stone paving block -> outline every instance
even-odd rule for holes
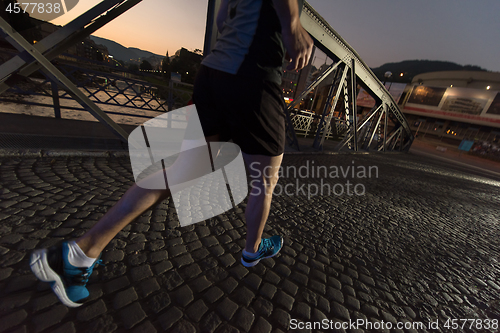
[[[213,333],[219,327],[222,322],[222,321],[218,315],[214,312],[210,312],[202,321],[200,324],[201,328],[202,326],[206,332]]]
[[[103,258],[104,263],[115,262],[123,261],[125,254],[122,250],[112,250],[104,253]]]
[[[354,282],[354,287],[356,291],[361,292],[368,293],[370,292],[370,288],[366,285],[358,280]]]
[[[165,308],[170,305],[171,301],[169,294],[165,292],[161,292],[149,298],[148,305],[150,309],[156,313],[158,313]]]
[[[52,231],[48,230],[36,230],[28,235],[29,238],[40,239],[46,238],[46,236]]]
[[[91,320],[100,315],[102,315],[106,313],[107,309],[105,304],[103,300],[102,299],[92,304],[85,304],[82,309],[77,312],[77,319],[81,321],[87,321]]]
[[[282,264],[279,264],[275,266],[273,270],[280,276],[286,277],[290,276],[291,272],[291,269],[288,267]]]
[[[67,322],[62,325],[57,327],[58,328],[51,329],[51,333],[73,333],[77,332],[73,322]]]
[[[345,285],[342,288],[342,290],[345,295],[349,295],[355,297],[356,297],[356,293],[354,289],[351,286]]]
[[[223,267],[227,267],[225,268],[232,266],[236,261],[236,259],[231,254],[227,253],[228,254],[223,255],[218,258],[223,266]]]
[[[26,319],[28,315],[26,311],[24,310],[20,310],[7,315],[3,315],[2,318],[2,322],[0,326],[1,326],[2,330],[8,330],[20,324]]]
[[[173,330],[173,332],[179,332],[192,333],[196,333],[196,329],[191,322],[188,321],[184,319],[180,319],[174,327]]]
[[[376,307],[365,303],[361,307],[361,312],[367,316],[374,317],[378,317],[379,315],[379,311]]]
[[[10,294],[4,295],[0,298],[0,310],[5,311],[16,308],[19,308],[26,304],[30,301],[32,294],[32,290],[30,290],[26,292],[18,292]],[[44,283],[42,284],[48,286],[48,284]]]
[[[156,333],[157,331],[153,324],[149,321],[146,321],[134,328],[133,333]]]
[[[240,280],[244,278],[249,272],[247,268],[246,268],[242,265],[236,265],[236,266],[231,268],[230,270],[230,274],[234,276],[237,280]]]
[[[202,244],[206,247],[209,247],[220,244],[219,243],[219,242],[215,236],[209,236],[201,239]]]
[[[258,275],[254,273],[250,273],[243,278],[243,280],[250,288],[254,290],[258,290],[259,287],[262,282],[262,280]]]
[[[363,301],[367,303],[373,303],[373,300],[371,296],[370,295],[363,292],[357,292],[358,298]]]
[[[156,278],[153,277],[146,280],[141,281],[139,284],[141,295],[143,298],[156,291],[160,289],[160,286],[157,281]]]
[[[325,295],[326,291],[326,285],[317,281],[313,280],[310,280],[309,283],[309,287],[313,290],[323,295]]]
[[[295,305],[293,312],[294,314],[294,318],[299,318],[305,320],[309,320],[311,316],[311,307],[305,303],[303,302],[297,302]]]
[[[109,281],[105,284],[105,288],[106,293],[113,293],[118,290],[122,289],[130,285],[130,282],[127,276],[122,276],[110,281]]]
[[[138,324],[147,317],[146,313],[144,311],[138,301],[134,303],[121,310],[120,311],[120,316],[123,324],[126,329],[130,329],[137,325]]]
[[[17,244],[17,250],[20,251],[27,251],[32,250],[36,248],[39,242],[39,240],[35,239],[26,239]]]
[[[207,257],[211,253],[205,248],[201,248],[191,252],[191,254],[192,258],[196,261],[198,261]]]
[[[224,293],[220,288],[216,287],[211,287],[203,296],[203,298],[209,303],[214,303],[224,295]]]
[[[9,245],[15,244],[23,240],[23,236],[20,234],[8,234],[0,238],[0,244],[4,244]]]
[[[203,316],[208,310],[209,309],[205,303],[204,304],[203,300],[200,299],[190,305],[189,306],[186,310],[186,314],[195,322],[199,322]]]
[[[291,310],[295,301],[295,299],[291,296],[284,292],[280,290],[279,290],[274,301],[276,304],[281,306],[289,311]]]
[[[318,303],[318,299],[320,296],[316,293],[308,289],[304,289],[306,290],[301,291],[300,295],[302,299],[310,304],[314,307],[316,307]]]
[[[11,274],[13,271],[13,269],[11,268],[1,268],[0,271],[0,281],[3,280],[7,279]]]
[[[282,288],[282,289],[289,294],[293,296],[295,296],[296,295],[298,290],[298,286],[292,282],[287,279],[283,281]]]
[[[277,257],[271,258],[265,259],[267,260],[262,261],[262,264],[266,266],[267,267],[272,269],[276,264],[275,258],[280,258],[281,255],[279,254],[278,253]]]
[[[226,279],[220,286],[224,291],[227,294],[231,294],[234,289],[238,286],[238,282],[232,277],[230,277]]]
[[[335,270],[340,273],[343,272],[344,268],[344,266],[334,261],[333,260],[330,264],[330,268],[331,267]]]
[[[277,290],[277,288],[273,285],[267,282],[264,282],[259,292],[260,294],[269,299],[272,299],[274,296]]]
[[[187,266],[182,267],[179,271],[182,277],[187,280],[190,279],[192,279],[203,273],[203,272],[199,265],[195,263],[194,263]]]
[[[148,247],[150,251],[157,251],[165,247],[165,244],[163,240],[154,240],[148,243]]]
[[[151,277],[153,274],[149,265],[143,265],[141,266],[135,267],[130,270],[130,274],[133,281],[135,282],[139,281],[148,277]]]
[[[360,309],[360,302],[355,298],[351,296],[346,296],[345,301],[345,305],[348,307],[353,310],[359,311]]]
[[[273,312],[272,316],[272,320],[274,321],[282,328],[286,331],[288,332],[291,319],[291,317],[289,313],[284,311],[281,309],[275,309]]]
[[[228,321],[231,320],[231,319],[237,310],[238,308],[238,304],[237,304],[228,298],[226,296],[218,305],[216,309],[217,313],[224,319]]]
[[[303,253],[301,253],[295,258],[300,262],[301,262],[305,264],[307,264],[309,260],[309,256]]]
[[[188,254],[181,255],[175,258],[173,258],[173,260],[177,267],[180,267],[188,265],[194,262],[194,260],[191,255],[192,254],[186,253]]]
[[[54,293],[50,293],[31,300],[30,304],[32,305],[33,312],[37,312],[47,308],[59,302],[58,298],[57,297]]]
[[[265,275],[264,278],[264,280],[272,284],[277,285],[280,281],[281,279],[279,275],[274,272],[270,270],[268,270]]]
[[[129,288],[116,294],[113,300],[113,305],[114,309],[119,309],[137,300],[138,296],[133,286]]]
[[[296,264],[295,267],[297,270],[298,271],[306,275],[308,275],[310,271],[310,267],[300,262]]]
[[[279,258],[280,261],[285,265],[289,267],[293,266],[295,263],[295,259],[287,255],[280,255]]]
[[[255,296],[254,292],[253,292],[249,289],[245,287],[238,287],[231,295],[234,301],[240,305],[244,305],[248,307],[254,298]]]
[[[311,278],[316,280],[322,283],[327,283],[327,275],[324,273],[318,270],[312,270],[310,276]]]
[[[376,287],[378,287],[378,288],[383,290],[387,292],[390,292],[391,291],[389,285],[387,283],[380,281],[376,280],[378,281],[374,281],[376,282]]]
[[[61,304],[60,304],[53,307],[49,310],[45,312],[35,315],[31,317],[33,324],[35,328],[35,332],[40,332],[54,325],[59,324],[69,311],[67,307]]]
[[[317,308],[324,313],[329,313],[330,311],[330,303],[326,298],[319,296],[317,302]]]
[[[353,283],[352,279],[348,276],[344,274],[340,274],[340,282],[345,285],[351,285],[352,287]]]
[[[232,242],[233,241],[231,237],[229,235],[225,234],[223,235],[217,237],[217,238],[220,244],[227,244]]]
[[[272,329],[272,326],[268,321],[261,317],[259,317],[256,321],[253,327],[253,329],[255,332],[264,333],[270,333]]]
[[[339,320],[349,321],[350,319],[349,311],[344,306],[337,302],[333,301],[332,303],[331,301],[331,312],[335,317],[336,318],[341,319]]]
[[[257,297],[255,301],[253,302],[252,307],[256,313],[257,313],[263,316],[269,317],[271,314],[273,310],[273,304],[272,302],[261,297]]]
[[[188,252],[191,252],[204,246],[200,243],[202,242],[198,240],[193,242],[192,242],[186,245],[187,247]]]
[[[240,308],[234,319],[235,325],[244,331],[242,332],[249,332],[255,319],[255,315],[252,312],[245,308]]]
[[[195,280],[190,283],[190,287],[197,293],[199,293],[205,290],[211,286],[213,284],[208,280],[207,280],[206,276],[200,276]]]
[[[188,285],[184,285],[178,289],[174,292],[173,297],[176,301],[181,307],[185,307],[193,301],[194,299],[193,293],[191,289],[190,289]]]
[[[36,277],[32,274],[28,274],[26,275],[16,276],[15,279],[10,280],[6,287],[3,291],[7,294],[18,292],[22,290],[30,290],[38,281]]]
[[[148,258],[148,262],[150,263],[154,263],[162,261],[168,259],[168,252],[165,250],[161,250],[149,254]]]
[[[156,275],[162,274],[167,271],[174,267],[173,266],[171,262],[166,260],[154,265],[154,270]]]
[[[292,272],[292,273],[290,276],[291,280],[303,286],[307,286],[308,281],[308,277],[305,275],[301,273],[296,272]]]

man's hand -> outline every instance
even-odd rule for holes
[[[289,70],[299,70],[305,67],[309,62],[313,46],[313,41],[309,35],[301,25],[299,17],[299,10],[297,0],[273,0],[273,3],[281,23],[282,29],[283,42],[287,52],[287,60],[291,61],[287,68]]]

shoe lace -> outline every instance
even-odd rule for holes
[[[263,252],[272,251],[274,249],[274,245],[271,239],[262,239],[262,247],[261,251]]]
[[[101,258],[100,260],[96,260],[94,264],[89,267],[85,267],[79,268],[77,269],[81,271],[81,274],[75,275],[71,277],[71,280],[72,284],[76,284],[85,285],[88,281],[92,273],[93,269],[96,265],[105,266],[102,262]]]

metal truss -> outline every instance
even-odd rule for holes
[[[161,114],[187,104],[191,98],[191,92],[179,88],[186,86],[191,89],[193,85],[170,81],[168,86],[154,85],[142,80],[124,77],[123,75],[110,73],[117,69],[111,66],[107,67],[107,72],[93,70],[66,64],[59,64],[55,66],[82,91],[86,94],[91,101],[98,105],[116,106],[138,110],[152,111]],[[25,84],[15,84],[10,87],[9,92],[25,95],[52,97],[53,104],[24,101],[18,103],[46,107],[54,107],[56,118],[60,118],[60,109],[77,110],[86,110],[81,108],[60,105],[60,99],[73,100],[72,96],[67,92],[59,89],[59,84],[46,75],[45,80],[25,78]],[[106,111],[106,114],[124,115],[142,118],[150,118],[154,116]],[[18,102],[18,101],[0,97],[0,101]],[[80,60],[88,62],[88,58]]]
[[[127,133],[113,121],[69,79],[57,68],[50,61],[70,46],[83,40],[89,35],[141,1],[142,0],[105,0],[100,3],[59,30],[34,45],[29,43],[0,16],[0,31],[7,41],[21,53],[0,66],[0,94],[4,92],[20,77],[27,77],[39,69],[48,78],[62,87],[79,103],[97,119],[104,124],[114,133],[127,143]],[[52,87],[53,93],[57,93],[55,86]]]
[[[336,73],[330,87],[326,103],[319,120],[313,145],[317,149],[322,149],[325,139],[334,134],[344,134],[342,141],[338,144],[336,150],[361,151],[408,151],[414,138],[405,117],[392,97],[383,85],[350,45],[306,2],[303,7],[301,17],[301,23],[315,41],[315,45],[335,62],[323,72],[287,109],[287,143],[295,149],[299,149],[294,127],[289,118],[296,112],[292,109],[311,91],[330,75],[335,69]],[[356,102],[358,85],[363,87],[376,101],[376,105],[365,118],[358,121]],[[338,103],[341,97],[344,101],[343,106]]]

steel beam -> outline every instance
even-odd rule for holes
[[[32,45],[29,43],[3,19],[0,16],[0,27],[5,33],[31,56],[43,67],[43,71],[48,74],[51,78],[56,80],[70,92],[70,93],[82,106],[87,107],[89,112],[97,119],[104,124],[114,133],[121,138],[124,142],[128,142],[127,140],[128,134],[98,107],[66,77],[48,60]]]

